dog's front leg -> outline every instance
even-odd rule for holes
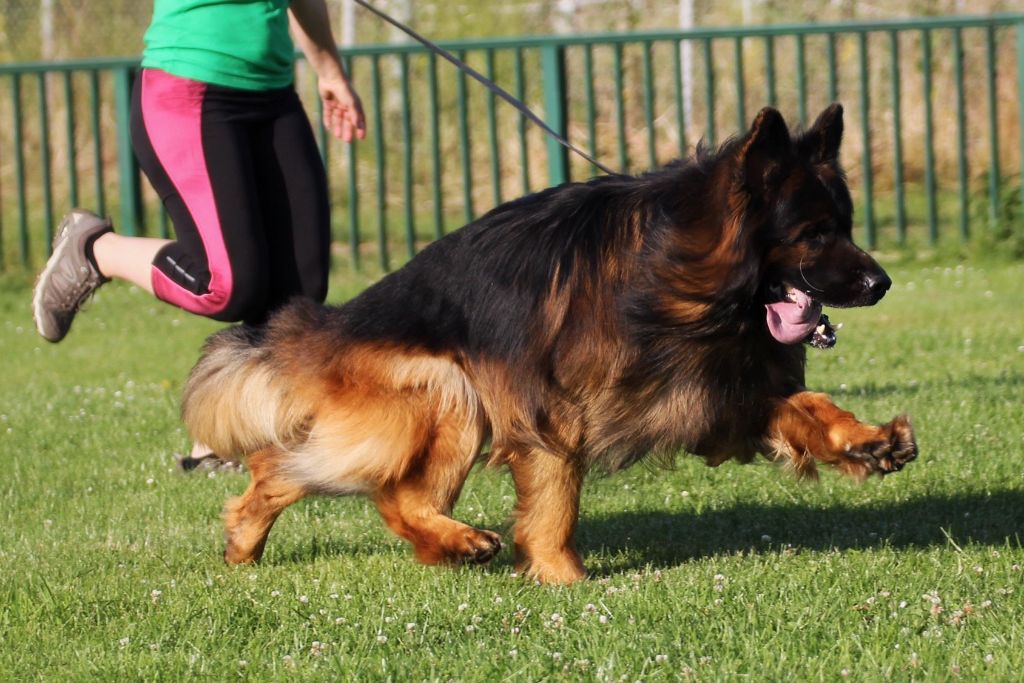
[[[852,413],[838,408],[826,394],[804,391],[776,402],[767,433],[765,452],[777,459],[786,459],[803,476],[816,477],[815,460],[832,465],[847,474],[862,479],[873,473],[886,474],[897,471],[916,457],[918,451],[914,434],[908,416],[898,416],[885,425],[877,426],[859,422]]]
[[[569,584],[585,577],[585,569],[574,544],[574,535],[578,519],[580,494],[584,472],[581,462],[571,456],[559,455],[541,450],[533,450],[522,453],[510,454],[506,459],[512,474],[518,498],[515,515],[515,541],[516,569],[543,583]]]

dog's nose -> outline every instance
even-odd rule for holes
[[[891,286],[892,282],[888,275],[883,271],[879,271],[866,274],[863,279],[865,290],[877,299],[880,299]]]

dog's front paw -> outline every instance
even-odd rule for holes
[[[895,418],[890,422],[877,428],[877,434],[872,438],[858,444],[849,444],[845,455],[857,462],[859,472],[863,477],[876,473],[883,476],[900,470],[909,462],[916,458],[918,450],[912,426],[908,417],[904,415]]]
[[[918,454],[918,449],[913,429],[909,417],[904,414],[895,418],[890,422],[880,428],[886,436],[884,447],[876,456],[877,470],[883,476],[900,470],[908,463],[916,458]]]
[[[885,425],[878,426],[858,421],[853,413],[837,408],[825,394],[806,391],[798,393],[779,404],[775,413],[766,452],[789,461],[801,475],[815,477],[815,461],[832,465],[844,474],[862,480],[873,474],[883,475],[900,470],[917,456],[918,450],[912,426],[907,416],[898,416]]]
[[[543,553],[531,553],[524,548],[518,547],[517,552],[516,572],[543,584],[567,585],[586,578],[586,571],[580,557],[576,551],[571,549],[552,550],[547,548]]]

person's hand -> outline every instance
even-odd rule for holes
[[[356,139],[364,139],[366,134],[366,127],[364,114],[359,96],[351,87],[348,81],[342,78],[335,79],[320,79],[318,85],[319,93],[323,103],[323,121],[325,128],[337,138],[349,143]]]

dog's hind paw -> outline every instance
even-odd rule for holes
[[[483,564],[490,561],[502,548],[500,536],[494,532],[456,523],[459,527],[439,537],[439,541],[427,541],[428,535],[413,539],[417,559],[422,563],[431,565],[440,564]]]
[[[500,537],[497,533],[487,530],[471,529],[471,533],[465,535],[458,551],[458,560],[462,562],[480,564],[488,562],[499,552],[502,546]]]

